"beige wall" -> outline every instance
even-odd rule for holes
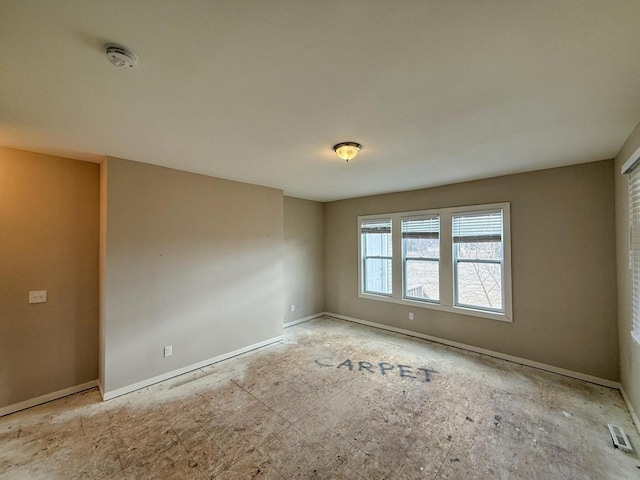
[[[99,165],[90,163],[4,148],[0,148],[0,408],[94,380],[98,377],[98,243]],[[29,290],[48,290],[47,303],[28,304]]]
[[[617,157],[615,171],[610,161],[573,166],[423,190],[353,199],[325,204],[283,196],[279,190],[234,182],[112,158],[102,165],[102,206],[99,210],[99,167],[94,164],[0,147],[0,330],[0,407],[96,379],[100,357],[102,386],[108,392],[281,334],[281,324],[325,310],[416,331],[613,380],[618,380],[618,330],[615,323],[616,296],[614,258],[614,181],[617,225],[619,342],[622,382],[637,411],[640,407],[640,350],[627,333],[631,329],[627,259],[628,237],[626,178],[618,173],[620,165],[640,143],[640,126]],[[507,323],[363,299],[357,297],[357,215],[504,201],[511,202],[514,323]],[[102,355],[98,356],[98,226],[104,239],[102,253]],[[47,289],[50,295],[46,304],[28,305],[27,294],[32,289]],[[175,355],[163,359],[162,348],[172,343]],[[413,321],[406,319],[410,310],[416,315]]]
[[[598,162],[427,189],[332,202],[325,205],[325,294],[327,311],[406,329],[527,359],[615,381],[619,378],[618,341],[616,319],[616,287],[613,161]],[[358,297],[358,251],[357,216],[362,215],[489,203],[511,202],[513,305],[514,322],[510,323],[365,299]],[[408,321],[408,311],[414,312],[414,320]]]
[[[106,161],[106,223],[102,298],[104,309],[102,313],[104,372],[101,381],[106,393],[281,335],[283,312],[283,196],[280,190],[230,181],[109,157]],[[173,345],[173,356],[163,358],[164,345]]]
[[[322,203],[290,197],[284,197],[284,292],[285,297],[284,306],[284,322],[288,322],[309,316],[324,311],[324,207]],[[291,305],[295,305],[295,310],[291,312]]]
[[[614,171],[616,196],[616,220],[618,291],[618,327],[619,331],[621,383],[636,413],[640,412],[640,347],[631,337],[630,332],[632,328],[631,295],[631,284],[629,263],[628,177],[621,174],[621,167],[629,157],[640,145],[640,123],[627,141],[616,158]]]

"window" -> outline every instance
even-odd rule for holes
[[[636,341],[640,343],[640,168],[636,168],[629,174],[629,229],[630,227],[629,267],[631,271],[631,281],[632,293],[631,297],[632,309],[632,335]]]
[[[503,273],[502,210],[493,212],[467,213],[453,216],[453,257],[454,267],[455,305],[460,306],[500,312],[504,312],[503,295]]]
[[[505,321],[512,321],[510,254],[510,216],[508,203],[460,207],[359,217],[360,249],[359,295],[363,298],[384,301]],[[639,180],[638,218],[640,224],[640,184]],[[640,249],[639,245],[639,282],[640,286]]]
[[[402,219],[403,269],[404,274],[403,291],[404,298],[437,302],[439,298],[439,280],[440,246],[439,234],[440,224],[438,215],[429,217],[412,219]]]
[[[391,233],[392,223],[389,218],[368,222],[361,223],[362,267],[362,275],[364,287],[363,291],[367,293],[372,293],[386,295],[392,295],[392,238]]]

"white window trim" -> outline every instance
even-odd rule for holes
[[[358,216],[357,228],[358,248],[358,296],[363,299],[380,301],[483,318],[513,323],[512,298],[510,213],[510,202],[500,203],[443,208],[437,209]],[[494,211],[500,209],[503,211],[503,277],[504,313],[488,311],[454,305],[453,255],[452,215],[471,212]],[[404,289],[401,220],[419,216],[438,215],[440,219],[440,302],[414,300],[403,298]],[[363,293],[362,244],[360,232],[362,223],[372,219],[392,219],[392,296]]]
[[[628,173],[628,206],[629,240],[629,271],[630,275],[629,279],[631,288],[631,317],[632,329],[630,333],[633,340],[636,344],[640,344],[640,295],[638,281],[638,275],[640,275],[640,266],[639,257],[640,225],[638,221],[638,201],[640,201],[640,172],[637,165],[638,160],[637,156],[640,147],[630,159],[628,162],[636,158],[635,162],[626,172],[623,166],[623,173]]]

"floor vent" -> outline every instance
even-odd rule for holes
[[[612,439],[615,448],[618,448],[626,452],[630,452],[633,450],[629,441],[626,435],[621,427],[612,424],[608,424],[609,429]]]

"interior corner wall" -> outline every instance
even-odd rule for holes
[[[99,165],[92,163],[0,147],[0,408],[16,404],[93,381],[98,377],[98,247]],[[28,304],[30,290],[47,290],[47,303]]]
[[[306,318],[324,311],[324,205],[319,202],[290,197],[284,197],[284,323]],[[294,310],[290,310],[293,304]]]
[[[613,381],[619,380],[618,339],[616,317],[616,286],[613,161],[609,160],[425,189],[325,203],[325,290],[327,311],[425,334]],[[513,289],[513,322],[509,323],[476,317],[367,299],[358,297],[358,246],[357,217],[361,215],[409,211],[510,201],[511,208],[512,283]],[[414,312],[414,320],[407,319],[409,311]]]
[[[281,336],[283,317],[283,194],[280,190],[231,181],[115,158],[108,158],[106,165],[106,230],[104,238],[103,303],[104,371],[102,380],[104,393],[107,397],[115,392],[240,349]],[[163,357],[163,347],[173,346],[173,356]]]
[[[640,413],[640,345],[634,341],[630,334],[633,327],[632,312],[632,289],[631,276],[629,268],[629,219],[628,196],[628,176],[620,174],[622,166],[633,152],[640,147],[640,123],[629,138],[616,158],[614,170],[616,198],[616,228],[617,250],[617,281],[618,303],[618,322],[620,353],[621,384],[636,414]]]

